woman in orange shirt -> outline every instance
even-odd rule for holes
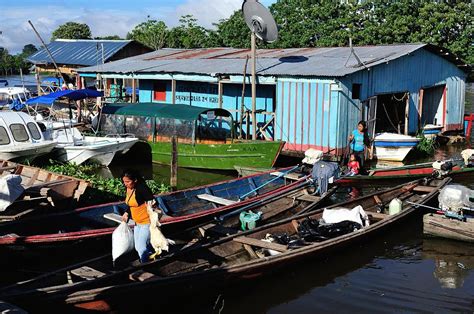
[[[152,206],[156,206],[156,201],[151,191],[142,177],[135,170],[126,170],[122,176],[122,180],[126,188],[126,197],[125,202],[128,206],[129,209],[123,214],[122,219],[123,221],[127,222],[130,216],[135,221],[134,234],[134,242],[136,250],[142,263],[147,262],[149,257],[154,251],[150,244],[150,220],[147,208],[147,201],[153,201],[154,205]]]

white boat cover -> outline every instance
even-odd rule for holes
[[[22,178],[18,175],[8,174],[0,177],[0,211],[5,211],[9,205],[10,205],[24,192],[24,188],[21,184]]]

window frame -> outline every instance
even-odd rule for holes
[[[10,124],[9,127],[11,133],[13,137],[14,141],[19,142],[28,142],[30,139],[30,135],[28,133],[27,129],[24,124],[18,123],[12,123],[14,124]],[[17,125],[21,126],[23,129],[27,137],[25,140],[17,139],[17,137],[12,129],[13,126],[17,126]]]
[[[32,122],[28,122],[27,125],[27,129],[29,132],[33,140],[40,140],[42,139],[41,132],[36,123]],[[31,124],[33,126],[34,130],[33,132],[31,128],[30,129]],[[35,131],[38,136],[38,138],[35,137]]]
[[[11,139],[6,128],[4,126],[0,126],[0,139],[1,137],[1,132],[5,132],[3,133],[5,134],[7,139],[8,139],[8,142],[4,143],[3,144],[0,140],[0,145],[7,145],[11,143]]]

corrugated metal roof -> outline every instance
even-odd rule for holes
[[[131,42],[131,40],[78,40],[58,39],[48,44],[47,46],[51,53],[56,63],[60,64],[90,66],[96,65],[102,62],[102,58],[105,62],[125,46]],[[46,49],[43,48],[28,58],[29,61],[35,64],[40,64],[53,63],[47,52]]]
[[[404,44],[402,45],[368,46],[355,47],[354,50],[364,65],[359,63],[349,47],[311,48],[277,49],[263,49],[257,51],[257,70],[259,75],[277,76],[281,75],[290,76],[310,76],[341,77],[361,70],[366,67],[370,67],[402,57],[422,48],[430,46],[430,52],[434,46],[423,44]],[[250,50],[246,49],[222,48],[211,48],[209,49],[164,49],[94,67],[81,68],[77,72],[112,73],[141,73],[145,74],[158,73],[177,73],[215,75],[219,74],[230,75],[242,74],[246,56],[250,56]],[[249,61],[246,74],[250,73],[251,66]]]

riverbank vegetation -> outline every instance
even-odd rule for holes
[[[124,200],[125,194],[125,188],[120,178],[103,178],[97,174],[100,166],[92,164],[78,165],[67,163],[60,163],[50,160],[48,164],[43,167],[49,171],[74,177],[88,181],[90,183],[90,187],[82,198],[80,206],[86,206],[101,203]],[[160,194],[170,191],[169,186],[152,180],[146,180],[146,182],[154,194]]]
[[[474,5],[470,0],[448,1],[414,1],[410,0],[388,1],[384,0],[364,1],[349,1],[317,0],[279,0],[269,8],[279,26],[279,40],[271,44],[258,44],[262,48],[283,48],[347,46],[351,37],[355,45],[374,45],[408,43],[430,43],[446,48],[470,64],[474,64],[474,56],[472,10]],[[191,15],[182,16],[178,26],[170,28],[162,21],[148,18],[129,31],[125,38],[135,40],[156,50],[162,48],[197,48],[220,47],[250,48],[250,32],[239,9],[227,19],[220,20],[213,29],[207,29],[199,25],[197,20]],[[57,38],[72,39],[93,39],[92,33],[88,25],[74,22],[67,22],[53,31],[51,41]],[[0,70],[9,73],[15,72],[21,67],[26,67],[25,60],[33,51],[25,51],[27,45],[21,54],[11,57],[5,49],[0,50]],[[116,34],[94,39],[121,39]]]

